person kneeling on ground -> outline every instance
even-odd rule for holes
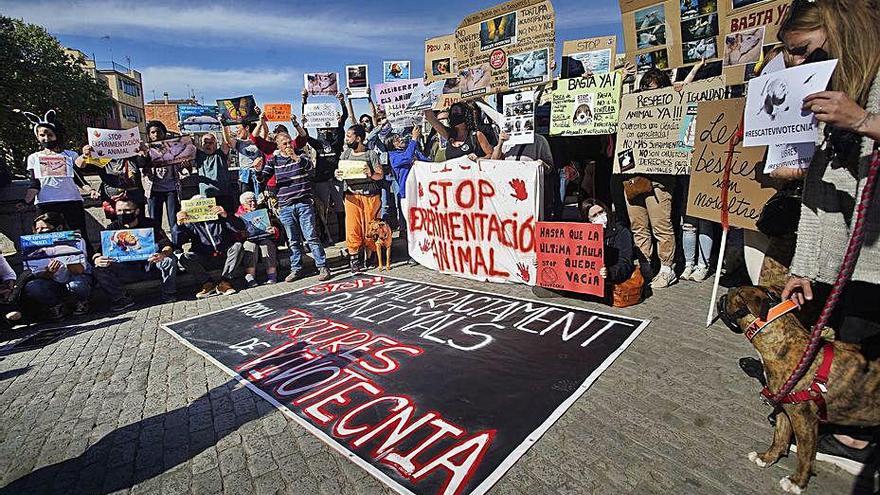
[[[400,134],[393,133],[387,139],[385,145],[388,150],[389,161],[398,185],[399,206],[398,211],[400,231],[400,237],[406,242],[408,238],[408,233],[406,217],[406,182],[415,160],[430,162],[430,158],[424,155],[419,149],[421,134],[420,126],[413,126],[411,138],[408,143]],[[411,266],[417,265],[416,261],[409,256],[407,264]]]
[[[173,253],[173,245],[161,227],[161,221],[142,217],[141,207],[132,199],[124,198],[116,202],[117,219],[108,226],[107,230],[134,229],[142,229],[149,228],[153,230],[155,242],[159,252],[152,255],[145,263],[141,261],[118,262],[99,253],[94,256],[94,275],[99,285],[108,295],[111,302],[111,309],[116,312],[125,310],[133,306],[135,302],[124,289],[123,284],[138,282],[150,279],[161,278],[162,302],[174,302],[176,298],[177,261]]]
[[[75,303],[73,315],[80,316],[89,313],[89,299],[93,285],[92,274],[92,268],[88,262],[65,265],[59,258],[50,260],[44,271],[35,274],[24,286],[24,304],[35,309],[34,314],[42,316],[52,321],[60,321],[65,315],[65,306],[64,301],[67,296],[71,296]],[[44,234],[70,230],[61,214],[54,212],[49,212],[37,217],[33,223],[33,234]]]
[[[243,255],[243,246],[239,239],[243,228],[235,218],[230,218],[223,206],[214,206],[214,212],[219,216],[217,220],[198,222],[190,222],[186,211],[177,212],[177,223],[174,227],[178,241],[181,245],[187,241],[191,242],[190,251],[179,254],[179,260],[184,270],[194,276],[202,286],[196,297],[200,299],[218,295],[230,295],[236,292],[231,282],[233,273],[241,262]],[[208,272],[223,266],[220,278],[216,284]],[[203,199],[198,194],[191,199]]]
[[[634,261],[634,244],[632,232],[623,225],[614,220],[613,214],[601,201],[589,199],[581,203],[581,217],[590,223],[603,225],[604,231],[604,261],[605,265],[600,271],[600,275],[605,281],[606,302],[611,303],[611,296],[615,285],[629,280],[635,268]]]
[[[248,240],[243,243],[243,248],[248,258],[245,277],[248,288],[256,287],[258,285],[256,279],[256,269],[260,259],[264,258],[267,263],[266,269],[267,279],[266,284],[275,284],[277,280],[277,242],[280,234],[274,226],[270,226],[267,231],[272,237],[260,239]],[[240,197],[240,206],[236,213],[236,217],[241,217],[257,209],[257,200],[254,192],[244,192]]]

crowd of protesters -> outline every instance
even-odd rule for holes
[[[270,130],[265,119],[222,130],[222,141],[211,133],[200,136],[194,165],[188,170],[175,166],[153,166],[146,144],[136,156],[97,167],[101,187],[93,190],[80,173],[91,166],[92,147],[70,151],[59,115],[43,119],[32,128],[39,150],[27,158],[31,182],[21,208],[36,204],[38,215],[33,222],[34,234],[75,230],[88,237],[83,194],[102,201],[112,229],[152,228],[158,251],[145,261],[118,263],[90,245],[86,262],[67,266],[54,260],[43,273],[17,273],[0,256],[0,305],[7,320],[19,320],[23,313],[53,320],[88,313],[93,289],[101,287],[115,311],[135,305],[124,284],[158,278],[162,302],[178,299],[177,278],[181,269],[198,279],[197,298],[233,294],[237,287],[258,286],[257,267],[264,261],[267,284],[278,283],[278,249],[286,246],[291,263],[286,283],[313,275],[322,281],[332,278],[325,248],[342,240],[351,273],[369,268],[375,246],[366,241],[366,228],[372,220],[383,219],[407,239],[405,180],[418,161],[442,161],[459,157],[541,161],[544,172],[544,219],[592,222],[605,228],[605,266],[601,273],[609,288],[645,279],[643,294],[687,280],[701,282],[710,276],[719,225],[684,215],[688,176],[612,174],[614,136],[546,137],[537,132],[533,144],[507,146],[508,137],[474,103],[460,102],[441,112],[425,111],[425,126],[397,129],[370,98],[370,113],[355,117],[350,98],[340,94],[341,114],[335,127],[318,129],[312,136],[300,119]],[[833,58],[839,61],[828,90],[806,97],[802,106],[821,122],[816,155],[808,170],[778,169],[772,176],[788,183],[779,187],[802,197],[799,225],[769,233],[762,263],[750,282],[775,288],[783,298],[822,302],[835,281],[853,225],[869,164],[880,139],[880,9],[875,1],[816,0],[795,2],[779,27],[780,48],[768,53],[764,66],[776,55],[789,67]],[[880,344],[880,201],[875,196],[866,225],[865,244],[834,320],[839,340],[861,344],[865,353],[876,357]],[[680,86],[713,73],[699,63],[684,78],[680,72],[651,69],[639,75],[628,63],[624,75],[641,91]],[[216,198],[216,220],[192,223],[181,206],[184,179],[188,174],[197,177],[199,198]],[[839,434],[823,438],[822,448],[862,461],[868,454],[869,440]],[[249,239],[240,217],[263,207],[269,211],[273,223],[267,238]],[[726,259],[716,260],[728,275],[745,275],[742,235],[733,231]],[[59,156],[77,171],[70,177],[39,177],[35,173],[41,155]],[[363,177],[342,180],[337,167],[341,160],[363,162]],[[161,121],[146,123],[147,144],[173,136]],[[623,181],[641,181],[646,191],[634,197],[624,194]],[[308,272],[303,261],[304,250],[309,249],[316,270]],[[238,174],[230,170],[232,150],[237,157]],[[567,199],[578,206],[566,212]]]

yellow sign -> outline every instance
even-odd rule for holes
[[[214,211],[216,204],[216,198],[206,198],[204,199],[197,199],[185,200],[181,201],[182,209],[187,215],[187,221],[192,222],[199,222],[212,221],[217,219],[217,215]]]

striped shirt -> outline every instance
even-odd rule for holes
[[[267,160],[258,175],[260,182],[264,182],[272,177],[276,177],[277,185],[277,196],[280,206],[287,206],[308,201],[312,199],[312,178],[314,174],[314,167],[305,154],[299,156],[298,162],[277,152]]]

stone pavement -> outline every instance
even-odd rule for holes
[[[314,283],[308,278],[297,283],[255,288],[227,297],[146,307],[86,322],[74,320],[60,332],[46,331],[0,353],[0,494],[74,493],[321,494],[336,495],[389,493],[386,487],[161,329],[159,324],[272,295]],[[795,461],[790,457],[763,471],[746,459],[747,452],[768,447],[772,431],[765,418],[769,410],[758,401],[758,382],[745,376],[737,364],[740,357],[756,356],[749,343],[720,324],[703,329],[711,284],[679,283],[633,308],[618,310],[563,297],[547,300],[652,320],[644,332],[490,492],[497,494],[721,493],[740,494],[779,493],[778,480],[791,472]],[[531,288],[478,283],[437,274],[419,267],[395,266],[393,276],[534,298]],[[855,478],[827,464],[819,463],[807,494],[853,493]]]

